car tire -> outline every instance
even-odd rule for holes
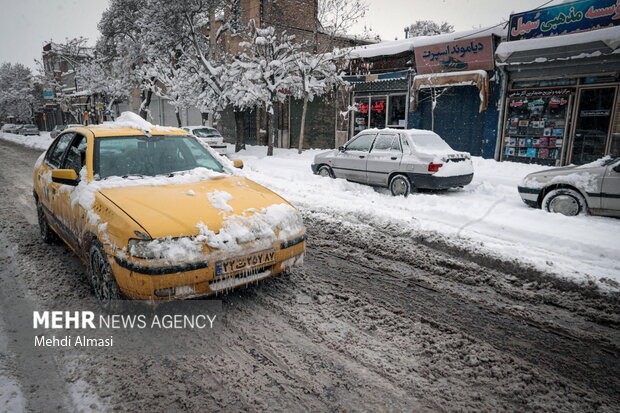
[[[389,183],[389,187],[390,191],[393,196],[402,196],[407,197],[412,191],[413,186],[407,176],[403,175],[396,175],[392,177]]]
[[[562,188],[552,190],[545,195],[542,202],[542,209],[551,213],[560,213],[567,216],[575,216],[587,213],[587,204],[583,196],[577,191],[573,189]]]
[[[118,304],[118,300],[122,299],[122,294],[116,281],[106,254],[102,245],[98,240],[94,240],[90,246],[88,256],[88,277],[93,291],[101,306],[106,309],[114,309]]]
[[[318,168],[317,173],[319,176],[326,177],[334,178],[334,175],[332,169],[327,165],[323,165]]]
[[[40,201],[37,200],[36,204],[37,210],[37,215],[40,232],[43,241],[48,244],[54,244],[58,243],[59,239],[58,235],[54,231],[49,225],[48,221]]]

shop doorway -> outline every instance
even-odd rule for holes
[[[595,161],[605,155],[608,141],[617,87],[602,87],[600,88],[586,88],[579,91],[573,140],[569,162],[578,165],[584,164]]]

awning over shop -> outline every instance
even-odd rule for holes
[[[413,79],[411,91],[412,101],[412,109],[417,111],[418,103],[418,94],[420,89],[431,88],[438,88],[458,86],[476,86],[480,92],[479,96],[480,100],[479,112],[486,110],[488,106],[488,98],[489,82],[487,72],[483,70],[468,71],[417,75]]]
[[[511,73],[513,79],[522,78],[552,76],[573,76],[581,74],[611,72],[617,72],[620,66],[620,26],[579,33],[506,42],[501,43],[496,50],[497,66],[503,66]]]

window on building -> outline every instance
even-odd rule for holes
[[[389,97],[389,108],[388,127],[403,128],[407,125],[405,124],[406,118],[406,95],[394,95]]]
[[[380,97],[372,97],[370,101],[370,128],[377,128],[381,129],[386,127],[386,99],[385,95]]]

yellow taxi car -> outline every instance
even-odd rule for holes
[[[302,263],[306,245],[306,231],[299,212],[280,196],[244,177],[237,168],[243,163],[223,158],[187,132],[174,128],[137,129],[104,124],[92,127],[78,127],[63,131],[36,163],[34,173],[34,193],[42,239],[49,243],[61,238],[85,263],[95,295],[104,305],[118,298],[166,300],[207,295],[230,289],[278,274]]]

